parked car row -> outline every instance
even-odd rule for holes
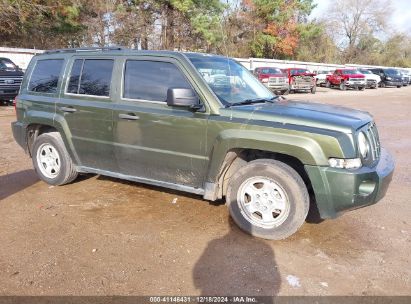
[[[254,70],[254,74],[264,85],[277,94],[285,94],[292,93],[296,91],[308,91],[315,95],[316,89],[316,85],[315,74],[311,72],[304,68],[290,68],[284,69],[268,67],[259,67]]]
[[[365,88],[376,89],[379,87],[390,87],[394,86],[399,88],[411,84],[411,72],[403,69],[383,68],[371,68],[367,69],[363,68],[343,68],[332,71],[328,70],[320,70],[313,74],[305,68],[292,68],[282,69],[274,67],[258,67],[252,72],[264,85],[277,94],[287,94],[296,91],[309,91],[315,95],[316,90],[316,86],[324,86],[328,88],[337,88],[341,90],[353,89],[360,90],[365,90]]]

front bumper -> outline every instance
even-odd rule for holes
[[[317,205],[321,218],[334,218],[346,211],[363,207],[377,203],[385,194],[391,181],[395,165],[392,156],[384,149],[382,149],[380,159],[377,165],[373,168],[365,167],[352,171],[348,170],[328,167],[310,166],[306,165],[305,169],[311,181],[315,195]]]
[[[291,90],[311,90],[314,86],[316,84],[292,84],[290,87]]]
[[[345,83],[347,87],[355,88],[360,87],[364,87],[366,86],[366,82],[364,81],[365,82],[350,81],[346,81]]]
[[[402,86],[403,84],[403,82],[401,81],[386,81],[384,82],[386,86]]]
[[[264,83],[265,86],[272,91],[285,91],[289,89],[289,85],[286,83],[274,83],[276,84],[270,83]]]

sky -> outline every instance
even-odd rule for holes
[[[393,10],[392,15],[390,22],[393,30],[401,32],[411,32],[411,0],[392,0],[392,6]],[[318,5],[313,11],[310,18],[319,18],[323,17],[328,7],[334,0],[314,0],[314,3]],[[374,0],[363,0],[366,1],[376,1]]]

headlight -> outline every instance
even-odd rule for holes
[[[390,77],[385,78],[388,80],[392,80],[392,78]]]
[[[366,159],[368,155],[370,149],[370,145],[368,140],[363,131],[358,134],[358,143],[359,151],[363,159]]]

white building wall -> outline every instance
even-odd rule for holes
[[[4,57],[8,58],[14,62],[17,65],[24,70],[26,69],[32,57],[36,54],[44,52],[42,50],[28,49],[16,48],[12,48],[0,47],[0,57]]]
[[[311,62],[307,62],[287,60],[268,59],[256,58],[237,58],[235,59],[248,69],[253,70],[258,67],[264,67],[262,66],[284,68],[298,67],[305,68],[313,72],[320,70],[328,70],[332,71],[338,68],[351,67],[362,67],[366,68],[377,67],[381,66],[360,65],[352,64],[341,65],[337,64],[331,64]],[[0,47],[0,57],[5,57],[11,59],[12,61],[23,69],[26,69],[32,57],[36,54],[44,52],[43,50],[29,49]]]

